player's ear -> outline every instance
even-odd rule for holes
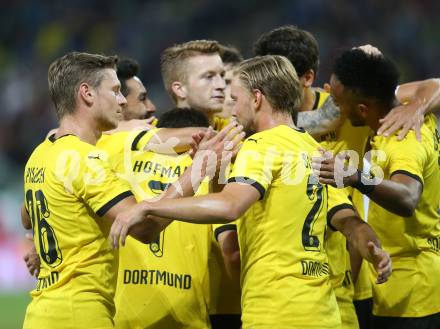
[[[313,69],[310,69],[306,71],[299,79],[304,87],[311,87],[314,81],[315,77],[315,73]]]
[[[360,103],[356,105],[356,108],[359,113],[363,119],[366,119],[368,115],[369,111],[369,107],[366,104]]]
[[[261,93],[261,91],[257,89],[254,89],[253,92],[254,97],[253,102],[254,108],[257,112],[260,107],[262,102],[262,98],[265,96]]]
[[[95,95],[96,95],[96,91],[88,84],[87,83],[84,83],[80,84],[78,92],[80,98],[89,106],[90,106],[93,104]]]
[[[185,86],[180,82],[178,81],[174,81],[173,83],[172,81],[171,88],[172,92],[174,93],[177,98],[182,99],[186,99],[187,97],[187,90]]]

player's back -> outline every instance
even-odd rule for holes
[[[25,327],[55,327],[60,328],[73,326],[71,324],[88,326],[95,325],[105,327],[111,326],[114,309],[113,299],[115,283],[114,255],[107,240],[110,224],[95,214],[102,215],[117,201],[131,194],[126,185],[118,181],[111,172],[101,153],[93,146],[83,142],[73,135],[67,135],[55,140],[52,136],[37,147],[26,164],[24,175],[25,204],[32,221],[35,246],[41,262],[41,268],[36,289],[32,293],[33,299],[27,311]]]
[[[246,140],[237,157],[230,181],[244,181],[256,187],[263,197],[251,207],[239,221],[238,230],[242,261],[242,312],[243,328],[339,328],[340,320],[335,298],[329,280],[328,260],[324,246],[324,236],[327,220],[327,188],[319,183],[312,174],[310,163],[313,154],[319,146],[313,138],[302,130],[298,130],[282,125],[253,135]]]
[[[118,328],[160,328],[203,329],[209,328],[208,308],[209,300],[209,283],[208,262],[211,240],[211,225],[199,225],[174,221],[163,230],[154,242],[145,245],[128,236],[125,247],[119,249],[119,270],[115,301],[117,310],[114,322]],[[111,163],[117,173],[129,182],[137,200],[151,199],[162,194],[168,185],[176,181],[191,164],[192,160],[188,155],[165,155],[143,150],[141,145],[149,138],[145,132],[132,132],[128,133],[119,133],[103,138],[98,142],[98,146],[109,152]],[[208,193],[207,185],[203,183],[200,192]]]

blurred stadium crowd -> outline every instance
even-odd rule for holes
[[[228,0],[162,1],[73,0],[68,2],[30,1],[18,0],[13,2],[2,1],[0,5],[0,94],[2,104],[0,114],[0,256],[4,269],[0,278],[0,290],[28,288],[32,283],[21,260],[24,233],[19,223],[19,206],[22,201],[22,174],[24,165],[32,150],[57,123],[47,90],[47,69],[50,62],[58,56],[70,50],[75,50],[111,54],[135,58],[141,65],[141,76],[148,89],[150,98],[156,103],[159,114],[171,107],[161,81],[159,65],[159,56],[162,50],[174,43],[203,38],[216,39],[222,43],[237,46],[245,56],[251,56],[251,45],[262,32],[284,24],[294,24],[313,33],[318,40],[320,47],[321,70],[318,75],[317,85],[328,81],[331,61],[341,47],[369,43],[379,47],[383,52],[396,60],[401,72],[401,82],[439,76],[440,41],[440,22],[437,17],[440,10],[440,2],[432,0],[412,1],[349,0],[273,1]]]

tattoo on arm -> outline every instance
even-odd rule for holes
[[[322,135],[327,133],[336,129],[341,125],[343,121],[341,117],[340,110],[333,101],[332,97],[328,97],[320,109],[313,111],[298,112],[298,118],[297,125],[303,128],[312,135]]]

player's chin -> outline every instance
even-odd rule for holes
[[[107,121],[105,125],[105,131],[110,130],[117,128],[120,121],[122,121],[122,114],[119,119],[119,117],[112,118],[108,120]]]
[[[222,112],[223,108],[223,103],[217,102],[211,102],[211,103],[208,109],[210,113],[218,113]]]

